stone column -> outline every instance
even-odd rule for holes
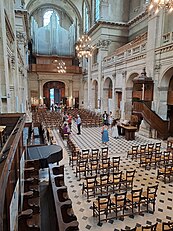
[[[102,62],[104,57],[107,56],[108,52],[108,46],[110,45],[110,41],[108,40],[99,40],[97,44],[96,43],[96,47],[99,49],[98,56],[98,101],[101,102],[101,107],[99,112],[103,113],[104,109],[105,111],[103,103],[104,102],[103,95],[103,76],[104,78],[102,67]]]
[[[71,80],[69,80],[69,86],[68,90],[69,94],[68,93],[69,103],[69,107],[72,107],[73,105],[73,81]]]
[[[126,119],[125,111],[126,99],[126,77],[127,73],[128,72],[124,71],[122,73],[122,94],[121,109],[120,107],[121,113],[121,118],[122,120]]]
[[[39,90],[38,88],[39,96],[39,104],[43,104],[43,91],[42,87],[43,89],[42,85],[42,81],[38,76],[38,86]]]
[[[91,61],[91,57],[89,57],[88,60],[88,105],[87,106],[90,111],[91,107],[91,99],[92,101],[91,94],[91,81],[92,77],[91,72],[91,65],[92,65]]]

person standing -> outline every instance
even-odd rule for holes
[[[101,130],[102,136],[102,142],[103,144],[107,144],[107,143],[109,140],[108,127],[107,123],[106,125],[105,123],[102,127],[102,132]]]
[[[113,139],[114,138],[119,138],[118,129],[117,124],[117,120],[114,119],[112,123],[111,130]]]
[[[81,119],[79,114],[78,113],[76,121],[78,132],[77,134],[80,135],[81,133]]]
[[[113,121],[113,115],[111,111],[110,110],[109,118],[108,116],[109,125],[111,126]]]
[[[108,125],[108,115],[106,111],[105,110],[102,116],[103,120],[103,123],[106,125]]]
[[[68,119],[67,120],[70,131],[71,133],[72,121],[72,117],[70,113],[66,114],[68,115]]]

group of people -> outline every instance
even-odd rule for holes
[[[102,136],[102,143],[106,145],[109,140],[109,131],[108,133],[109,128],[111,129],[111,133],[112,137],[116,139],[119,138],[120,134],[120,124],[119,119],[114,119],[111,111],[109,115],[105,111],[102,117],[103,119],[103,124],[101,132]],[[63,123],[64,121],[63,129],[63,133],[66,134],[70,134],[72,131],[72,119],[73,119],[70,113],[68,113],[64,112],[63,117]],[[81,133],[81,118],[79,114],[78,114],[76,118],[75,117],[75,121],[77,128],[77,135],[80,135]]]
[[[64,112],[63,117],[63,123],[64,121],[63,128],[63,133],[66,134],[70,134],[72,131],[72,120],[73,118],[71,114],[69,113]],[[79,114],[78,114],[76,119],[75,120],[77,127],[78,133],[76,134],[80,135],[81,133],[81,119]]]
[[[110,126],[111,129],[111,133],[112,137],[116,139],[119,138],[120,134],[120,126],[119,126],[120,124],[119,119],[113,119],[113,116],[111,111],[109,115],[108,115],[106,111],[105,111],[102,117],[103,119],[103,124],[101,133],[102,135],[102,143],[106,145],[109,140],[109,135],[108,130]]]

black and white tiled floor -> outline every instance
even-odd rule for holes
[[[86,195],[82,195],[82,192],[81,192],[83,180],[81,178],[80,182],[75,176],[75,171],[69,164],[69,157],[70,153],[67,147],[66,140],[62,141],[59,137],[58,132],[54,130],[54,134],[59,145],[63,146],[64,159],[59,163],[65,165],[65,183],[68,188],[69,196],[71,199],[73,204],[73,208],[79,222],[79,227],[81,231],[93,230],[95,231],[99,230],[100,231],[105,230],[109,231],[120,230],[126,228],[144,225],[153,223],[157,222],[173,220],[173,182],[165,184],[161,181],[156,179],[157,170],[153,169],[147,170],[139,166],[138,161],[132,160],[129,158],[127,158],[127,152],[131,147],[132,145],[150,143],[155,143],[161,141],[159,140],[149,139],[144,137],[140,137],[137,133],[134,141],[126,141],[123,136],[118,139],[113,139],[110,135],[110,140],[108,144],[110,157],[115,156],[121,156],[120,170],[135,169],[137,171],[135,176],[134,187],[146,189],[147,185],[153,185],[157,183],[159,184],[158,192],[157,195],[156,210],[154,214],[146,213],[142,215],[137,215],[133,218],[127,217],[123,220],[110,220],[107,222],[102,222],[102,226],[98,226],[98,218],[92,216],[92,203],[93,199],[87,200]],[[77,136],[77,131],[75,126],[73,126],[71,137],[80,149],[97,148],[103,147],[101,140],[101,128],[97,127],[87,128],[82,128],[82,134]],[[165,149],[166,143],[162,141],[162,148]]]

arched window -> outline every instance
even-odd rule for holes
[[[50,20],[51,17],[54,11],[55,10],[50,9],[52,10],[48,10],[44,13],[43,20],[43,26],[47,26],[49,24]],[[59,17],[57,13],[56,14],[56,18],[58,23],[59,23]]]
[[[83,3],[83,31],[86,32],[89,30],[89,13],[88,15],[89,10],[87,4],[88,3],[84,0]]]
[[[100,18],[100,0],[95,0],[94,13],[95,22],[96,20],[97,22]]]

